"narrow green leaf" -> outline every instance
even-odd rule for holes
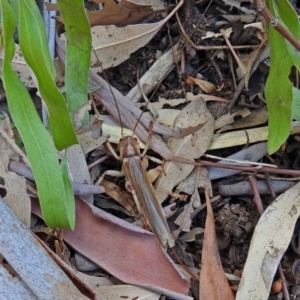
[[[69,172],[67,156],[66,153],[63,157],[61,164],[61,171],[63,179],[65,189],[66,197],[65,203],[66,209],[66,211],[68,215],[68,219],[70,223],[70,229],[74,230],[75,224],[75,206],[73,190],[72,185],[69,178]]]
[[[292,96],[292,84],[289,77],[293,63],[287,50],[285,40],[270,24],[269,27],[270,58],[271,65],[269,75],[266,83],[265,92],[269,115],[269,119],[268,128],[269,132],[268,145],[268,152],[273,153],[278,150],[280,146],[284,143],[289,135],[291,122]],[[273,0],[269,1],[269,8],[272,13],[274,13]]]
[[[300,90],[297,88],[293,87],[293,96],[292,113],[292,118],[298,121],[300,121]]]
[[[297,40],[300,40],[300,25],[298,17],[296,12],[288,0],[276,0],[276,10],[278,14],[279,18],[282,23],[293,35]],[[286,39],[285,42],[289,53],[294,64],[300,72],[300,52],[291,44]]]
[[[11,63],[15,51],[13,37],[15,29],[16,23],[13,11],[6,0],[0,1],[1,9],[2,41],[2,45],[4,49],[4,56],[2,74],[3,82],[7,97],[9,109],[10,113],[24,143],[25,147],[37,185],[42,211],[47,225],[51,227],[74,228],[74,211],[69,213],[70,202],[74,201],[74,196],[70,197],[69,192],[65,192],[64,182],[59,164],[56,155],[56,151],[50,136],[44,127],[38,115],[28,92],[12,68]]]
[[[92,42],[90,26],[86,14],[83,1],[81,0],[58,0],[58,3],[65,27],[67,37],[66,54],[66,68],[65,81],[67,97],[67,104],[71,113],[87,101],[88,85],[89,72],[91,53],[91,40]]]
[[[65,101],[62,95],[58,89],[54,81],[55,75],[54,69],[47,44],[46,34],[42,18],[34,0],[24,0],[20,1],[16,0],[11,0],[14,4],[13,7],[17,7],[16,13],[18,20],[18,29],[20,45],[22,53],[27,63],[34,72],[38,82],[39,90],[43,99],[47,106],[49,113],[49,126],[53,136],[54,143],[58,150],[60,150],[77,143],[77,139]]]

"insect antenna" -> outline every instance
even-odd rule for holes
[[[118,104],[114,95],[113,90],[110,83],[109,82],[108,78],[105,71],[102,67],[102,63],[101,63],[95,50],[93,46],[92,45],[92,50],[99,63],[101,69],[106,81],[107,81],[108,85],[114,100],[115,105],[117,109],[119,119],[121,128],[121,135],[123,138],[123,128],[124,128]]]
[[[140,116],[139,116],[135,125],[133,129],[133,134],[131,135],[134,135],[134,133],[139,122],[143,114],[147,108],[150,102],[150,101],[146,95],[140,84],[139,77],[139,73],[137,70],[137,83],[142,96],[144,99],[146,104],[142,110]]]

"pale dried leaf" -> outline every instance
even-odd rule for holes
[[[101,294],[105,296],[107,300],[112,300],[126,298],[124,299],[129,299],[150,300],[157,300],[160,298],[160,294],[154,292],[149,290],[138,287],[131,285],[117,285],[113,286],[103,286],[96,288],[96,291],[99,290]]]
[[[210,144],[214,129],[214,120],[207,108],[204,100],[200,98],[188,104],[177,117],[174,123],[174,127],[185,127],[194,126],[206,122],[203,127],[194,133],[181,139],[169,138],[168,142],[168,146],[174,155],[186,158],[192,160],[199,157],[205,153]],[[160,202],[164,201],[171,190],[190,174],[194,167],[194,166],[171,161],[164,164],[164,168],[167,174],[166,176],[160,175],[155,184],[156,193]]]
[[[196,167],[188,177],[193,177],[187,182],[194,185],[185,186],[186,190],[189,190],[189,193],[192,194],[191,198],[189,203],[184,206],[184,210],[177,218],[174,223],[178,225],[177,234],[181,231],[185,231],[186,232],[190,231],[191,223],[191,216],[193,213],[195,208],[199,207],[201,204],[200,197],[198,191],[198,187],[204,188],[208,186],[211,194],[211,183],[208,177],[208,173],[206,168]],[[176,192],[183,192],[177,187]],[[184,187],[181,182],[182,187]],[[187,177],[185,180],[186,181]]]
[[[213,92],[216,91],[216,86],[213,84],[207,81],[195,78],[189,76],[186,78],[189,78],[191,80],[201,88],[204,92],[208,93],[208,94]]]
[[[221,130],[217,132],[220,132],[225,130],[221,127],[227,126],[226,125],[234,123],[236,118],[239,117],[245,118],[247,116],[251,114],[250,110],[248,108],[244,108],[242,109],[237,111],[233,113],[230,113],[224,114],[215,121],[215,130],[216,130],[221,128]]]
[[[221,149],[234,146],[241,145],[263,141],[266,141],[268,138],[268,126],[265,126],[252,129],[242,130],[231,132],[219,134],[215,134],[209,147],[209,150],[217,149]],[[300,132],[300,122],[294,120],[291,124],[290,134],[295,134]]]
[[[172,127],[175,119],[178,115],[180,112],[180,110],[174,109],[158,109],[157,111],[158,115],[155,121],[159,124],[163,125],[164,126]],[[153,117],[151,117],[151,114],[147,112],[148,113],[144,113],[151,119],[153,119]]]
[[[268,299],[272,283],[280,261],[290,243],[293,233],[295,224],[300,214],[300,183],[298,183],[275,199],[268,207],[260,218],[253,235],[251,242],[247,260],[243,272],[236,298],[237,300],[252,299]]]
[[[0,197],[0,252],[27,285],[37,297],[39,299],[88,299],[83,295],[82,295],[67,276],[49,256],[42,246],[37,241],[31,232],[26,228],[9,208]]]
[[[73,125],[76,131],[80,130],[81,129],[83,125],[83,121],[85,118],[85,117],[89,110],[91,110],[91,100],[89,100],[81,105],[74,111],[71,114]]]
[[[85,184],[91,184],[91,180],[86,160],[84,154],[83,150],[79,144],[75,144],[70,147],[67,148],[66,152],[69,170],[70,178],[72,182],[80,183]],[[81,197],[89,203],[93,203],[94,198],[92,193],[84,195]]]
[[[114,283],[107,278],[105,277],[99,277],[88,275],[84,273],[80,272],[76,272],[76,270],[74,270],[79,278],[86,284],[95,291],[101,286],[114,286]]]
[[[205,35],[202,37],[200,38],[203,39],[212,38],[216,38],[222,36],[222,34],[221,33],[217,33],[209,31],[207,31]],[[261,22],[255,22],[257,23],[253,23],[244,25],[244,29],[248,27],[255,27],[259,29],[263,32],[265,31],[264,26]],[[229,28],[224,29],[225,35],[229,38],[232,32],[232,28],[231,27]]]
[[[140,79],[140,84],[143,90],[146,95],[152,91],[157,85],[157,83],[161,81],[170,71],[173,67],[175,62],[178,61],[181,56],[182,48],[179,43],[176,44],[168,51],[158,59],[157,59],[147,72]],[[131,101],[135,103],[141,99],[142,97],[141,91],[137,84],[128,92],[127,96]]]
[[[206,195],[207,212],[207,216],[205,226],[204,239],[202,251],[202,266],[200,274],[199,291],[200,289],[199,298],[201,300],[211,299],[218,300],[233,300],[234,298],[231,290],[227,280],[225,276],[225,273],[221,263],[215,229],[214,217],[210,201],[208,195]],[[246,297],[242,299],[250,299]]]
[[[116,66],[129,58],[130,54],[147,44],[161,28],[179,8],[183,4],[183,0],[176,6],[176,7],[166,18],[161,21],[156,23],[146,24],[130,25],[123,27],[117,27],[114,25],[100,26],[96,26],[91,29],[93,50],[95,50],[96,54],[92,50],[91,65],[96,72],[102,72],[104,69]],[[66,37],[64,32],[59,38],[66,44]],[[108,3],[114,2],[113,0]]]
[[[83,127],[83,128],[76,132],[82,149],[85,155],[106,142],[108,138],[105,136],[101,135],[101,129],[102,121],[95,117],[94,120],[87,125]]]
[[[183,192],[190,195],[194,192],[196,180],[197,178],[197,169],[195,168],[189,175],[186,179],[184,179],[176,188],[174,193],[178,193]],[[199,188],[209,187],[208,188],[209,190],[209,194],[212,195],[212,191],[211,182],[208,173],[207,168],[202,168],[200,167],[198,173],[199,171],[199,180],[197,186]],[[200,206],[200,197],[198,193],[196,193],[196,198],[194,202],[194,206],[195,208],[199,206]]]
[[[194,228],[180,237],[179,239],[186,242],[191,242],[195,240],[197,235],[203,235],[204,231],[204,229],[199,227],[196,227]]]
[[[25,178],[19,176],[13,172],[8,171],[8,165],[10,161],[14,156],[19,157],[17,156],[15,150],[11,147],[16,144],[12,138],[13,137],[11,128],[8,116],[4,120],[0,120],[0,176],[4,181],[4,187],[7,193],[4,200],[14,212],[23,223],[29,228],[30,226],[31,205],[29,196],[27,195],[26,182]]]
[[[15,44],[15,54],[13,58],[11,63],[14,70],[20,79],[26,87],[37,87],[36,82],[33,77],[30,69],[26,62],[18,44]],[[61,85],[64,81],[64,66],[60,60],[56,59],[55,58],[54,62],[57,74],[55,80],[58,85]],[[4,48],[0,47],[0,75],[2,79],[2,66],[4,55],[3,49]]]
[[[193,212],[194,212],[193,205],[190,204],[192,203],[185,204],[183,212],[178,216],[174,222],[174,223],[180,227],[181,228],[176,230],[176,235],[178,235],[181,231],[188,232],[190,231],[190,226],[191,228],[192,221],[190,217]]]
[[[266,123],[268,119],[268,113],[267,108],[268,107],[264,106],[262,108],[255,110],[250,114],[249,115],[245,115],[242,119],[237,120],[237,121],[230,125],[225,126],[218,131],[218,133],[221,132],[225,132],[223,131],[238,129],[252,127]]]

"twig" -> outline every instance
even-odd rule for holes
[[[261,199],[260,194],[258,190],[255,177],[252,175],[253,176],[249,176],[248,180],[249,180],[250,185],[253,191],[254,196],[253,197],[253,201],[256,206],[258,211],[260,214],[261,215],[263,214],[264,210]]]
[[[236,61],[242,73],[243,76],[246,72],[246,68],[239,58],[235,51],[234,50],[229,40],[226,35],[225,31],[222,29],[220,29],[220,33],[222,34],[225,41],[228,47]]]
[[[287,40],[299,51],[300,51],[300,42],[291,34],[289,30],[287,30],[284,26],[280,24],[279,20],[271,14],[271,13],[267,7],[262,1],[258,0],[254,0],[257,10],[274,28],[276,30]]]
[[[267,173],[275,174],[279,174],[291,176],[300,176],[300,170],[278,169],[267,167],[253,167],[241,166],[226,164],[222,164],[201,160],[197,162],[197,166],[201,166],[230,169],[243,171],[246,172],[251,172],[258,173],[256,172],[264,173],[269,172]]]
[[[274,165],[263,163],[254,162],[246,160],[240,160],[225,158],[220,157],[208,154],[204,154],[203,156],[208,158],[220,160],[242,164],[249,164],[258,166],[262,166],[274,168],[279,168],[275,165]]]

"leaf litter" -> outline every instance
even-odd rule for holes
[[[236,299],[244,299],[249,292],[255,293],[264,299],[273,299],[270,290],[278,264],[289,244],[297,218],[298,185],[281,187],[281,183],[295,184],[276,176],[269,178],[267,174],[257,181],[257,189],[262,196],[267,209],[260,221],[252,203],[253,186],[249,183],[248,175],[236,170],[225,173],[220,169],[210,167],[207,174],[205,169],[189,165],[168,161],[163,164],[167,175],[162,177],[156,182],[157,194],[161,201],[169,201],[168,194],[179,195],[180,200],[187,199],[187,203],[175,200],[175,214],[169,220],[170,229],[184,242],[185,254],[193,253],[198,257],[191,262],[187,259],[188,255],[183,255],[185,264],[197,274],[198,261],[202,258],[200,284],[195,288],[191,286],[194,299],[200,291],[200,299],[233,299],[232,292],[237,290],[238,279],[243,278]],[[151,149],[170,161],[175,155],[194,160],[208,152],[220,157],[228,157],[236,161],[219,161],[223,164],[246,166],[256,161],[266,161],[265,143],[255,144],[242,150],[236,145],[246,145],[268,139],[263,125],[268,117],[264,104],[261,100],[262,92],[253,86],[257,81],[265,79],[265,74],[261,71],[251,74],[248,84],[249,91],[243,91],[243,98],[237,104],[248,108],[227,115],[229,105],[217,103],[205,103],[201,98],[207,101],[222,101],[226,103],[233,93],[229,86],[234,86],[239,75],[237,69],[238,65],[247,60],[253,64],[254,50],[235,52],[237,61],[225,62],[224,58],[228,55],[225,49],[217,49],[213,59],[218,65],[212,63],[211,57],[205,57],[205,63],[211,68],[197,70],[194,64],[202,65],[189,50],[185,59],[187,74],[190,78],[202,78],[199,86],[182,86],[178,80],[160,79],[158,95],[163,100],[154,103],[161,111],[153,132],[165,136],[155,137],[151,143]],[[104,183],[108,195],[116,200],[130,212],[131,218],[120,209],[115,210],[120,218],[114,217],[77,198],[77,224],[74,232],[64,231],[64,240],[74,249],[103,269],[101,277],[106,286],[98,289],[94,285],[90,288],[99,296],[116,299],[111,283],[104,279],[108,277],[106,272],[127,283],[126,287],[118,284],[118,296],[158,297],[161,293],[177,299],[188,299],[188,284],[152,234],[119,219],[136,219],[136,213],[128,193],[121,188],[122,180],[112,183],[110,179]],[[109,81],[115,86],[122,87],[122,94],[113,87],[113,94],[119,104],[123,124],[132,129],[142,110],[132,105],[124,95],[136,86],[135,70],[143,65],[150,67],[153,61],[153,54],[145,47],[127,57],[138,48],[126,45],[127,38],[119,41],[127,54],[116,54],[121,61],[128,60],[116,67],[113,75],[107,70]],[[93,117],[85,128],[78,129],[81,145],[81,158],[84,168],[88,170],[85,156],[98,157],[100,147],[107,139],[100,135],[101,120]],[[98,78],[94,69],[91,73],[90,87],[99,96],[94,99],[97,106],[102,103],[108,112],[118,118],[110,89],[104,80]],[[212,19],[223,18],[223,23],[232,26],[233,35],[238,30],[228,9],[233,7],[245,17],[252,14],[252,19],[243,18],[250,23],[255,19],[253,6],[245,7],[235,1],[224,1],[214,5],[220,5],[227,14],[218,16],[215,10],[211,15]],[[280,168],[292,169],[297,163],[290,158],[298,152],[297,135],[289,139],[286,148],[272,158]],[[225,42],[217,30],[208,36],[209,29],[202,25],[203,35],[198,36],[190,31],[193,17],[183,22],[184,30],[196,40],[205,39],[206,46],[213,48],[216,40]],[[7,173],[12,173],[13,166],[10,155],[17,155],[10,151],[5,159],[6,169],[0,169],[5,184],[2,188],[9,194]],[[129,1],[121,1],[120,6],[108,0],[101,15],[108,14],[108,9],[118,17],[121,12],[120,8],[128,5]],[[149,120],[144,113],[135,133],[145,142],[149,125]],[[147,2],[140,12],[141,4],[131,4],[141,19],[152,14],[151,3]],[[209,186],[211,196],[216,196],[220,199],[213,202],[213,212],[207,195],[206,204],[201,202],[204,188]],[[164,107],[174,105],[177,109],[175,127],[170,129],[169,113]],[[259,45],[264,32],[253,31],[257,34],[247,36],[247,42]],[[143,44],[149,44],[149,39],[166,34],[155,32],[152,36],[139,24],[134,26],[142,31],[147,38]],[[294,283],[287,266],[283,264],[288,287],[291,291]],[[220,131],[233,130],[232,134],[214,134],[213,118],[217,120]],[[193,94],[196,98],[186,106],[183,90]],[[227,33],[229,43],[234,41],[234,45],[243,45],[242,36],[234,39]],[[111,158],[101,164],[100,174],[110,168]],[[146,90],[149,94],[155,85],[146,81],[154,79],[152,75],[143,79],[143,83],[152,87]],[[86,176],[77,183],[93,186],[87,171]],[[263,196],[266,191],[273,196],[287,190],[271,204],[270,197]],[[58,41],[58,53],[63,63],[64,59],[63,46]],[[165,20],[148,26],[157,30]],[[176,77],[176,70],[165,66],[169,74]],[[292,134],[298,134],[298,123],[293,123]],[[33,200],[33,211],[39,215],[37,203]],[[137,290],[130,283],[152,290]],[[22,65],[23,80],[26,81],[26,66]],[[293,255],[292,251],[288,250],[284,261],[288,265],[287,257]],[[222,187],[229,187],[234,193],[226,193]],[[278,237],[279,230],[284,230],[284,239]],[[159,275],[163,271],[167,279],[163,282]],[[104,57],[107,66],[116,65]],[[112,31],[116,39],[115,32],[124,30],[116,27]],[[254,229],[253,241],[249,249],[250,239]],[[221,177],[231,180],[218,182]],[[108,46],[108,53],[116,44]],[[241,164],[239,160],[247,160],[247,164]],[[105,209],[112,213],[112,205]],[[246,26],[257,27],[257,22]],[[102,200],[96,194],[96,203]],[[186,5],[182,10],[183,15],[187,10]],[[230,288],[225,278],[235,278],[229,280]],[[202,173],[200,181],[197,169]],[[176,55],[176,60],[185,60]],[[211,87],[222,87],[219,91]],[[185,115],[184,122],[178,120]],[[120,74],[126,74],[127,81]],[[77,167],[76,158],[72,164]],[[0,146],[7,147],[6,141]],[[184,236],[180,231],[188,231]],[[261,264],[256,269],[253,264]],[[254,125],[258,128],[248,130]],[[203,94],[203,90],[212,95]],[[180,126],[188,130],[179,130]],[[25,186],[22,193],[26,195]],[[113,22],[108,25],[119,25]],[[16,55],[16,69],[18,63]],[[241,56],[245,54],[246,60]]]

